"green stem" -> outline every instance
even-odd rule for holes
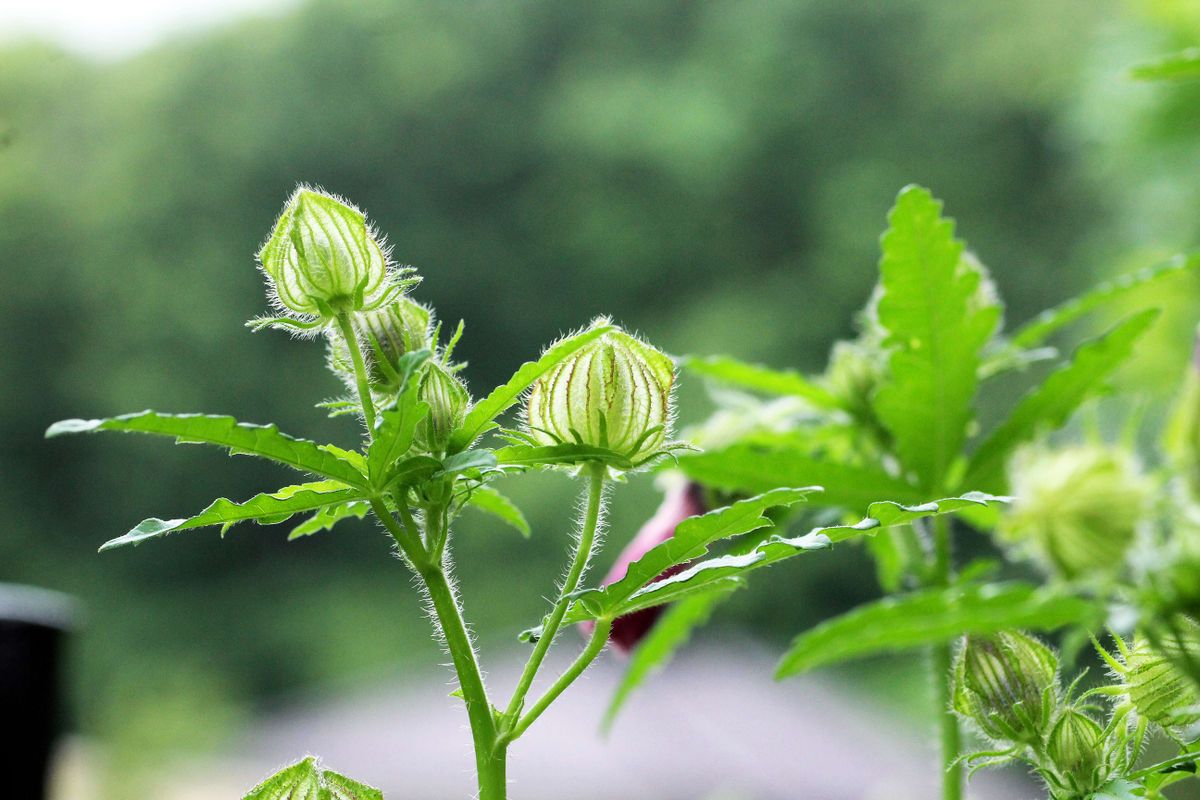
[[[932,656],[932,668],[934,672],[935,694],[938,704],[941,750],[943,766],[942,800],[961,800],[963,796],[963,769],[958,759],[961,748],[961,738],[958,720],[952,709],[952,645],[947,643],[935,647]],[[933,581],[939,586],[948,586],[952,577],[952,565],[949,524],[944,516],[936,516],[933,521],[934,535],[934,550]]]
[[[509,739],[517,738],[585,671],[604,649],[612,626],[612,620],[598,620],[585,648],[571,665],[530,709],[511,730]]]
[[[365,363],[360,344],[354,330],[349,314],[341,311],[337,316],[337,320],[341,334],[344,339],[353,364],[359,401],[362,408],[369,435],[373,435],[376,423],[376,414],[369,386]]]
[[[571,601],[569,596],[577,588],[591,555],[601,512],[606,468],[603,464],[596,462],[589,465],[588,500],[580,535],[570,568],[564,581],[558,600],[544,624],[541,634],[519,680],[505,715],[508,724],[515,725],[521,712],[524,701],[540,667],[557,633]],[[504,736],[505,741],[510,741],[520,734],[512,727]]]

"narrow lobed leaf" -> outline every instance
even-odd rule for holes
[[[1200,47],[1192,47],[1134,67],[1131,71],[1131,76],[1139,80],[1156,81],[1200,79]]]
[[[610,324],[590,328],[584,331],[564,338],[552,346],[536,361],[524,363],[506,383],[497,387],[486,397],[474,404],[460,428],[452,434],[449,447],[451,451],[463,449],[485,432],[496,427],[494,420],[519,400],[523,393],[539,378],[574,352],[613,329]]]
[[[288,537],[289,541],[332,529],[340,521],[352,518],[363,519],[370,508],[369,501],[352,501],[319,509],[308,519],[302,522],[292,529]]]
[[[234,454],[254,455],[303,471],[338,480],[353,486],[366,486],[365,476],[352,464],[309,440],[295,438],[280,432],[275,425],[258,425],[238,422],[234,417],[197,414],[163,414],[149,411],[104,419],[74,419],[57,422],[46,431],[47,438],[68,434],[104,431],[135,432],[175,437],[177,443],[196,443],[211,444],[227,448]]]
[[[100,548],[101,552],[129,545],[135,545],[145,540],[159,537],[178,531],[220,524],[226,528],[239,522],[252,520],[262,524],[274,524],[285,520],[298,513],[315,510],[362,499],[364,495],[362,490],[334,481],[322,481],[286,487],[275,492],[258,494],[241,504],[220,497],[198,514],[189,518],[166,520],[152,518],[145,520],[121,537],[108,541]]]
[[[518,531],[526,539],[531,538],[531,528],[521,510],[507,497],[491,487],[481,486],[471,491],[467,501],[469,505],[499,519]]]
[[[1100,337],[1084,342],[1075,352],[1071,361],[1048,376],[1043,383],[1026,394],[1003,423],[989,434],[970,457],[961,485],[999,491],[1005,486],[1004,469],[1008,458],[1019,445],[1031,440],[1043,430],[1061,427],[1082,403],[1095,392],[1112,373],[1131,356],[1137,340],[1147,331],[1158,315],[1158,310],[1150,309],[1126,318]]]
[[[799,373],[791,370],[778,370],[759,365],[742,362],[727,356],[712,356],[708,357],[688,356],[683,359],[682,365],[686,370],[717,382],[750,391],[771,395],[800,397],[821,408],[836,408],[839,404],[836,398],[825,389]]]
[[[987,634],[1009,629],[1050,630],[1098,619],[1102,611],[1093,601],[1059,591],[1039,588],[1025,582],[986,585],[963,585],[925,590],[886,598],[860,607],[838,617],[820,624],[797,637],[779,664],[775,677],[782,678],[797,675],[815,668],[882,653],[896,652],[948,642],[964,634]]]

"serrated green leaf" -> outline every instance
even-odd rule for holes
[[[820,487],[774,489],[759,496],[679,522],[670,538],[654,547],[628,566],[623,578],[604,587],[586,590],[577,594],[575,606],[585,607],[595,616],[610,615],[640,589],[670,568],[706,555],[709,545],[719,540],[742,535],[774,525],[765,513],[768,509],[789,506],[803,501]]]
[[[441,467],[435,475],[441,475],[448,476],[476,470],[486,471],[495,468],[498,462],[495,451],[485,449],[474,449],[466,451],[455,453],[445,458],[442,462]]]
[[[481,486],[470,493],[467,502],[472,506],[501,520],[518,531],[527,539],[531,537],[531,529],[527,520],[519,508],[507,497],[491,487]]]
[[[395,405],[381,413],[373,439],[368,449],[367,462],[370,476],[381,486],[394,479],[392,472],[394,465],[408,453],[412,446],[417,426],[430,410],[429,404],[417,399],[418,385],[412,382],[406,389],[398,395]]]
[[[242,800],[384,800],[383,792],[330,770],[322,768],[318,759],[309,757],[284,769],[265,780],[245,795]]]
[[[100,548],[101,552],[159,537],[178,531],[221,524],[224,529],[239,522],[252,520],[264,524],[273,524],[286,520],[295,514],[362,499],[364,495],[362,490],[334,481],[323,481],[286,487],[275,492],[258,494],[241,504],[220,497],[198,514],[189,518],[166,520],[152,518],[145,520],[121,537],[108,541]]]
[[[599,461],[621,470],[631,470],[634,465],[627,457],[609,449],[588,445],[571,443],[567,444],[545,446],[513,445],[501,448],[495,451],[497,462],[500,466],[523,467],[559,466],[576,464],[586,461]]]
[[[460,428],[451,435],[449,448],[452,452],[463,449],[485,432],[497,427],[493,420],[518,401],[523,393],[539,378],[574,352],[613,329],[611,325],[593,327],[577,334],[566,337],[551,347],[536,361],[524,363],[506,383],[497,387],[486,397],[474,404]]]
[[[963,244],[954,238],[954,222],[941,216],[942,204],[923,188],[912,186],[903,189],[889,215],[889,227],[882,237],[880,292],[877,309],[878,322],[886,335],[884,345],[891,350],[888,379],[878,388],[873,401],[878,418],[892,435],[896,452],[905,468],[915,473],[924,489],[936,490],[962,449],[971,417],[981,351],[1000,323],[1001,309],[990,293],[982,290],[982,269],[963,254]]]
[[[669,608],[655,624],[634,650],[624,674],[611,700],[602,724],[603,730],[608,730],[633,691],[652,675],[665,667],[678,649],[687,643],[695,629],[707,623],[714,609],[735,590],[740,587],[739,583],[720,585],[714,590],[688,597]]]
[[[965,634],[984,634],[1013,629],[1048,630],[1097,619],[1101,610],[1089,600],[1023,583],[954,586],[889,597],[860,607],[829,621],[824,622],[797,637],[777,667],[776,678],[797,675],[815,668],[882,653],[891,653],[947,642]]]
[[[707,357],[687,356],[681,365],[688,371],[720,383],[751,391],[772,395],[800,397],[821,408],[836,408],[840,404],[827,390],[811,381],[799,373],[791,370],[778,370],[759,365],[742,362],[727,356],[715,356]]]
[[[338,480],[353,486],[366,486],[366,479],[353,465],[309,440],[295,438],[280,432],[275,425],[258,425],[239,422],[232,417],[196,414],[174,415],[145,411],[111,418],[86,420],[74,419],[57,422],[46,431],[46,438],[67,434],[105,431],[136,432],[174,437],[178,443],[196,443],[211,444],[227,448],[233,453],[259,456],[299,470]]]
[[[1131,68],[1131,76],[1140,80],[1184,80],[1200,78],[1200,48],[1192,47]]]
[[[959,497],[945,499],[916,506],[907,506],[889,501],[872,503],[867,516],[856,524],[815,528],[805,535],[791,538],[772,536],[747,553],[736,553],[704,560],[670,577],[645,585],[622,600],[611,602],[580,596],[586,603],[575,603],[567,614],[568,623],[605,616],[612,617],[668,603],[713,588],[714,584],[742,580],[750,572],[806,552],[827,548],[832,545],[890,525],[902,524],[922,518],[955,511],[974,505],[996,502],[1007,502],[1007,498],[975,492]]]
[[[365,501],[353,501],[320,509],[309,518],[292,529],[288,537],[289,542],[293,540],[331,529],[339,522],[345,519],[353,518],[362,519],[370,509],[369,503]]]
[[[1026,394],[1003,423],[989,434],[970,457],[961,486],[994,490],[1002,489],[1005,483],[1003,472],[1007,459],[1018,446],[1034,438],[1044,429],[1061,427],[1076,409],[1132,354],[1135,343],[1149,328],[1160,312],[1151,308],[1127,318],[1100,337],[1085,342],[1077,349],[1070,362],[1049,375],[1043,383]]]
[[[1200,254],[1180,254],[1166,261],[1098,285],[1085,293],[1043,312],[1017,330],[1011,338],[1011,346],[1022,349],[1032,348],[1044,343],[1051,335],[1089,313],[1123,299],[1129,294],[1163,279],[1170,278],[1200,267]]]
[[[887,497],[906,502],[917,502],[928,496],[901,479],[889,475],[880,468],[843,464],[813,456],[806,451],[776,448],[743,443],[724,449],[679,457],[678,467],[692,479],[705,485],[726,491],[760,493],[781,485],[820,485],[823,491],[813,502],[825,506],[841,507],[859,511],[878,498]]]

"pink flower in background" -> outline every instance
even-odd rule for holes
[[[608,585],[624,577],[630,564],[642,557],[649,550],[673,536],[677,525],[685,519],[707,512],[702,486],[689,481],[680,483],[668,489],[655,515],[643,525],[636,536],[623,550],[601,584]],[[644,638],[664,611],[666,605],[637,611],[617,618],[613,624],[609,640],[620,651],[628,653]],[[688,566],[682,563],[667,570],[653,580],[660,581],[683,570]],[[589,622],[580,625],[587,633],[591,633],[594,623]]]

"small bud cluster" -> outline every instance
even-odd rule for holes
[[[1071,699],[1071,690],[1062,693],[1058,682],[1059,658],[1052,649],[1031,636],[1018,632],[1005,632],[988,636],[967,636],[962,643],[954,668],[954,710],[999,749],[988,753],[968,756],[968,760],[982,757],[981,766],[1019,760],[1032,764],[1055,800],[1076,800],[1089,796],[1128,769],[1136,756],[1129,746],[1128,729],[1120,724],[1122,718],[1116,711],[1111,722],[1105,727],[1093,717],[1094,708]]]

